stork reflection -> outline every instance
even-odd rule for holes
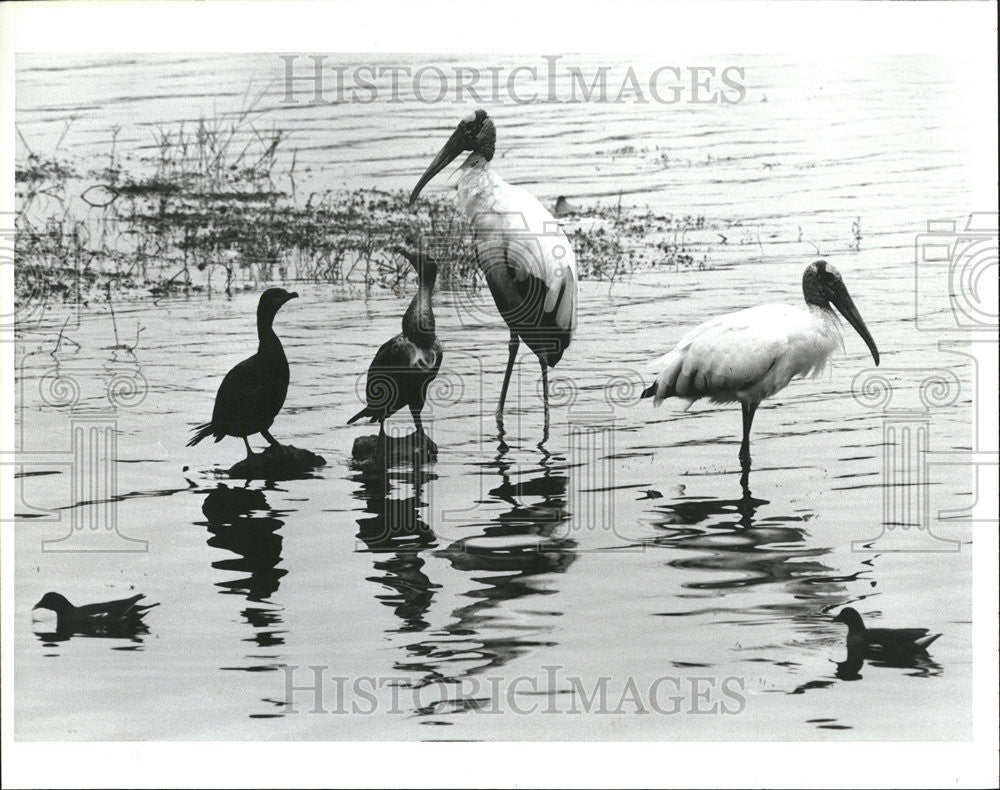
[[[790,593],[807,591],[814,596],[830,584],[829,592],[842,591],[844,582],[857,576],[839,576],[817,559],[831,552],[829,547],[817,547],[806,542],[806,526],[811,513],[761,517],[760,512],[770,502],[745,496],[739,499],[679,498],[655,508],[654,526],[660,534],[652,540],[653,544],[692,552],[694,556],[671,559],[668,563],[673,568],[715,571],[715,578],[684,583],[687,588],[701,590],[725,590],[767,584],[784,584]]]
[[[448,561],[453,569],[468,575],[472,584],[463,596],[471,601],[452,610],[449,624],[429,638],[408,646],[411,658],[399,666],[424,673],[424,683],[439,681],[452,682],[489,671],[531,651],[553,645],[551,636],[558,611],[524,608],[525,599],[557,593],[554,582],[574,562],[576,543],[561,533],[570,516],[566,506],[568,475],[565,460],[552,455],[543,444],[516,457],[501,435],[495,457],[486,465],[496,470],[498,482],[478,504],[485,519],[458,524],[458,530],[471,532],[434,553]]]

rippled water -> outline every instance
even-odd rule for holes
[[[934,452],[971,448],[973,365],[914,323],[913,243],[928,219],[963,215],[969,162],[947,64],[904,58],[842,65],[745,58],[748,100],[730,107],[569,106],[496,107],[500,172],[548,201],[562,193],[584,203],[625,193],[635,205],[744,223],[748,235],[713,250],[709,271],[654,270],[621,285],[582,283],[579,332],[555,374],[552,431],[543,443],[537,365],[525,350],[519,359],[502,440],[491,418],[506,361],[506,330],[486,295],[435,294],[438,332],[445,349],[443,384],[426,420],[440,451],[436,463],[395,465],[383,477],[351,467],[351,443],[370,429],[344,424],[357,409],[359,380],[379,343],[396,333],[409,293],[349,299],[332,287],[303,284],[275,322],[292,366],[292,385],[273,434],[328,460],[312,479],[246,485],[218,474],[243,454],[239,440],[184,448],[190,426],[207,419],[220,377],[253,346],[255,295],[164,300],[115,308],[121,335],[143,329],[136,354],[115,350],[111,314],[97,303],[76,314],[55,308],[18,340],[21,459],[17,529],[17,736],[26,739],[810,739],[961,739],[971,734],[971,529],[937,525],[952,551],[886,551],[916,513],[883,507],[885,457],[907,451],[886,428],[892,422],[925,426]],[[645,367],[693,325],[715,314],[770,300],[798,301],[802,269],[818,250],[839,267],[882,352],[881,372],[894,391],[888,418],[875,390],[854,398],[851,382],[872,364],[862,341],[846,327],[846,350],[821,379],[794,383],[760,409],[755,424],[750,497],[738,485],[738,408],[635,402]],[[249,80],[281,80],[276,57],[19,60],[18,127],[38,147],[76,117],[64,145],[93,158],[106,150],[110,125],[123,125],[119,145],[148,140],[148,124],[237,108]],[[262,117],[290,129],[316,185],[409,188],[465,107],[430,105],[283,106],[275,83]],[[142,592],[160,604],[133,638],[38,637],[28,608],[51,588],[80,603]],[[923,660],[867,662],[853,674],[845,666],[844,630],[829,615],[848,602],[878,625],[921,626],[945,633]],[[113,489],[74,487],[72,434],[112,420],[118,445]],[[962,466],[936,466],[926,489],[934,511],[969,507],[972,476]],[[73,527],[110,498],[119,533],[110,551],[83,552]],[[327,679],[318,714],[311,691],[286,689],[310,684],[317,666]],[[908,529],[920,548],[950,548],[922,530]],[[935,371],[950,382],[944,395],[921,384]],[[117,413],[103,413],[109,384],[120,400]],[[859,216],[864,235],[856,250],[850,226]]]

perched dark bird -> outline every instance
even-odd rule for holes
[[[61,594],[54,592],[47,592],[32,610],[47,609],[55,612],[57,616],[57,630],[61,632],[79,630],[85,631],[102,628],[113,629],[130,625],[138,625],[147,611],[160,604],[138,604],[145,595],[139,594],[129,598],[90,604],[77,607],[73,605]]]
[[[299,294],[279,288],[270,288],[261,295],[257,310],[258,349],[256,353],[233,367],[221,382],[216,398],[212,420],[194,428],[195,434],[186,446],[192,446],[209,436],[214,436],[217,443],[225,436],[241,437],[244,441],[249,459],[253,454],[247,437],[259,432],[273,447],[280,448],[280,444],[269,434],[269,429],[285,401],[289,380],[289,366],[281,344],[272,326],[275,315],[282,305]]]
[[[421,417],[428,386],[437,375],[441,365],[443,352],[435,333],[435,324],[432,306],[432,294],[437,272],[436,263],[427,253],[399,247],[396,251],[407,258],[417,272],[418,280],[417,291],[402,319],[402,332],[383,344],[378,350],[368,370],[366,386],[366,406],[348,421],[348,425],[366,416],[371,423],[378,421],[380,425],[380,439],[384,434],[384,421],[404,406],[408,406],[419,434],[424,435]]]
[[[870,629],[865,626],[861,616],[854,608],[846,607],[833,618],[834,622],[844,623],[848,628],[847,642],[849,654],[853,651],[864,651],[875,649],[891,653],[925,653],[928,646],[941,636],[941,634],[929,634],[927,629],[921,628],[899,629],[875,628]]]
[[[497,136],[493,122],[481,108],[462,120],[414,187],[409,202],[412,207],[424,186],[462,152],[471,152],[460,167],[457,185],[457,206],[471,228],[477,261],[498,309],[509,328],[508,361],[496,412],[498,428],[503,429],[503,411],[517,353],[522,339],[538,358],[541,370],[546,435],[549,422],[548,369],[557,365],[571,342],[577,319],[577,274],[574,249],[553,215],[528,191],[505,182],[492,166]]]

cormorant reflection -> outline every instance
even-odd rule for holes
[[[263,490],[251,488],[232,488],[220,483],[217,488],[210,491],[203,502],[202,511],[206,519],[203,523],[211,533],[207,545],[228,551],[238,556],[212,562],[212,568],[239,573],[238,578],[217,582],[223,593],[243,595],[251,603],[267,602],[279,588],[280,580],[288,571],[278,567],[281,560],[282,537],[279,532],[284,523],[269,506]],[[241,613],[254,630],[252,640],[263,648],[283,644],[280,609],[249,606]]]
[[[425,616],[432,603],[434,592],[439,586],[432,583],[423,571],[425,562],[420,552],[437,546],[432,530],[419,513],[428,504],[422,499],[424,485],[437,477],[418,463],[411,467],[386,468],[380,465],[353,478],[362,485],[355,495],[366,502],[365,515],[358,519],[358,537],[377,558],[372,565],[378,574],[366,578],[390,593],[376,593],[376,599],[393,610],[402,623],[395,632],[423,631],[429,626]],[[399,498],[388,496],[396,489],[412,491],[411,495]]]

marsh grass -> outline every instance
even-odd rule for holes
[[[117,128],[112,130],[108,159],[97,168],[83,168],[58,148],[46,157],[30,151],[16,166],[17,202],[15,245],[17,294],[37,300],[106,299],[132,294],[163,295],[218,290],[230,293],[277,280],[325,282],[356,289],[393,288],[413,274],[410,267],[391,249],[408,239],[421,238],[439,259],[439,288],[480,287],[471,240],[448,195],[428,195],[411,210],[405,193],[371,189],[301,193],[297,189],[295,155],[279,157],[289,138],[281,128],[259,129],[250,106],[234,116],[155,128],[140,174],[122,162]],[[707,228],[704,217],[673,218],[622,206],[620,197],[616,204],[579,209],[562,223],[576,254],[580,277],[614,282],[648,266],[705,266],[708,256],[687,238],[691,232]]]

